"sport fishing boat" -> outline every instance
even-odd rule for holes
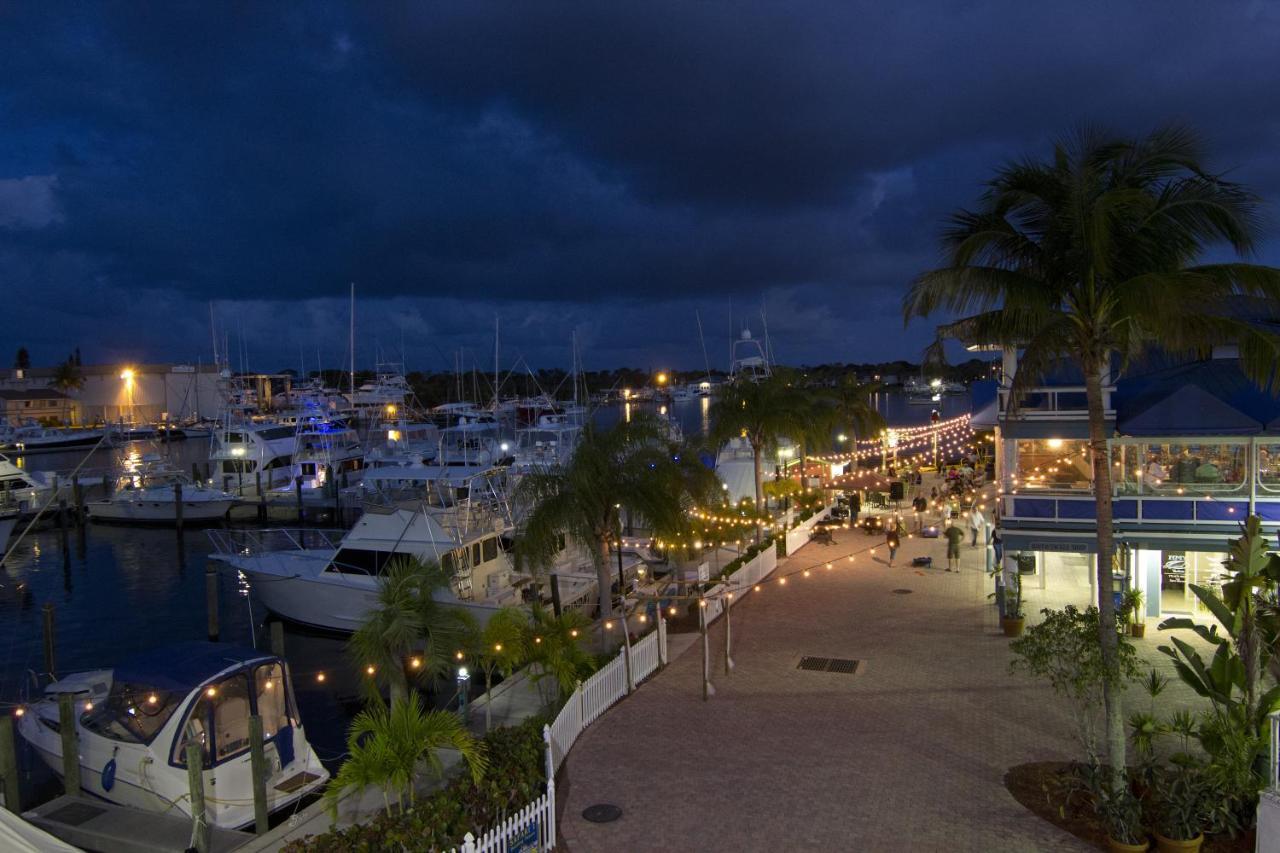
[[[243,494],[256,490],[259,474],[264,489],[285,483],[291,475],[291,466],[297,429],[295,425],[276,422],[228,421],[215,431],[210,450],[210,457],[213,480],[224,490]]]
[[[6,456],[0,453],[0,508],[15,509],[22,515],[34,514],[55,496],[58,486],[55,475],[49,472],[32,472],[19,467]]]
[[[41,426],[32,422],[24,425],[13,428],[3,449],[14,451],[22,455],[46,452],[52,452],[82,449],[91,449],[100,445],[110,447],[111,439],[108,431],[101,429],[66,429]]]
[[[323,786],[329,776],[307,741],[298,713],[287,663],[275,655],[236,646],[203,642],[186,642],[145,652],[107,669],[69,675],[46,686],[42,699],[18,709],[18,730],[56,775],[63,772],[58,695],[69,693],[74,697],[82,790],[111,802],[155,812],[191,813],[186,750],[188,737],[194,736],[202,747],[205,791],[217,793],[206,800],[207,816],[215,826],[238,829],[254,822],[254,813],[249,730],[250,715],[261,716],[267,768],[266,791],[269,811],[291,806]]]
[[[129,477],[123,487],[104,499],[86,502],[85,506],[89,517],[96,521],[151,524],[175,524],[177,520],[177,501],[179,486],[181,490],[182,515],[184,523],[208,522],[222,520],[238,499],[228,492],[196,483],[182,472],[173,469],[151,468]]]
[[[387,423],[381,430],[385,436],[383,445],[372,447],[365,455],[366,462],[373,467],[429,463],[435,459],[439,450],[440,432],[436,423],[413,422],[401,420],[393,423]]]
[[[536,425],[517,431],[512,468],[517,472],[546,469],[562,465],[568,461],[579,441],[582,433],[582,427],[563,414],[541,415]]]
[[[288,480],[275,491],[293,493],[300,479],[304,495],[328,492],[335,488],[358,483],[365,467],[364,450],[356,430],[340,422],[317,418],[312,418],[298,425]]]
[[[399,554],[439,563],[452,577],[449,588],[435,591],[436,601],[470,612],[482,626],[497,609],[522,602],[521,588],[533,582],[531,577],[514,575],[505,542],[512,529],[510,509],[505,492],[505,471],[490,471],[464,479],[438,479],[425,484],[413,483],[401,493],[386,491],[381,502],[370,500],[356,525],[344,534],[304,529],[268,531],[208,531],[215,551],[210,555],[243,573],[265,606],[278,615],[297,623],[349,633],[357,629],[377,603],[379,579],[389,562]]]

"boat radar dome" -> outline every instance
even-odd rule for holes
[[[744,328],[741,333],[741,340],[752,340],[752,335],[749,329]]]

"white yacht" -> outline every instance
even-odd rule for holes
[[[512,467],[517,472],[545,469],[562,465],[568,461],[581,438],[582,427],[563,414],[541,415],[536,425],[517,431]]]
[[[439,450],[440,430],[435,423],[401,421],[386,423],[379,431],[383,436],[384,444],[370,448],[365,457],[370,467],[393,466],[429,463],[435,459]]]
[[[364,450],[356,430],[342,423],[315,418],[298,425],[288,480],[276,490],[293,493],[299,478],[305,494],[358,483],[365,467]]]
[[[377,604],[379,576],[390,559],[402,554],[441,563],[452,574],[451,588],[435,593],[441,603],[468,610],[482,626],[497,609],[522,602],[520,586],[531,582],[531,578],[515,576],[502,539],[512,529],[503,472],[488,472],[462,480],[435,480],[423,487],[414,483],[403,498],[368,504],[358,523],[342,536],[311,530],[283,531],[209,531],[215,549],[210,559],[219,559],[243,573],[267,609],[291,621],[331,630],[354,632]]]
[[[86,502],[85,506],[89,517],[94,520],[128,523],[175,524],[177,520],[177,486],[181,486],[182,515],[184,523],[196,523],[222,520],[238,499],[228,492],[195,483],[181,471],[156,467],[128,477],[123,487],[104,499]]]
[[[43,426],[33,423],[29,423],[14,428],[9,432],[4,449],[16,452],[22,455],[45,452],[52,452],[94,448],[98,446],[110,446],[111,440],[108,430],[100,429],[67,429]]]
[[[266,786],[269,811],[288,807],[324,786],[329,776],[307,741],[298,713],[287,663],[275,655],[224,644],[187,642],[140,654],[109,669],[74,674],[49,684],[40,700],[18,709],[18,730],[56,774],[63,772],[58,695],[70,692],[75,698],[82,790],[108,801],[150,811],[191,815],[186,752],[188,733],[194,733],[202,745],[207,815],[213,825],[236,829],[253,823],[254,813],[249,734],[249,716],[257,714],[262,720],[268,776]]]
[[[6,509],[0,506],[0,557],[2,557],[7,543],[14,531],[19,520],[19,513],[15,510]]]
[[[293,425],[271,422],[256,423],[245,421],[221,425],[214,433],[210,451],[213,480],[221,489],[243,495],[255,491],[260,472],[263,488],[267,489],[289,482],[297,428]]]
[[[413,393],[400,365],[379,365],[374,382],[362,385],[350,395],[351,404],[358,408],[375,408],[384,409],[388,406],[401,406]]]
[[[49,472],[32,472],[19,467],[6,456],[0,453],[0,508],[12,508],[24,515],[33,514],[54,498],[58,488],[56,475]]]

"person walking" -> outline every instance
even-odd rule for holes
[[[971,507],[968,517],[968,524],[971,534],[971,547],[977,547],[979,534],[981,533],[985,534],[986,526],[986,520],[984,515],[976,503]]]
[[[895,557],[900,545],[900,523],[896,516],[887,524],[886,533],[886,542],[889,552],[888,566],[893,567]]]
[[[947,572],[954,571],[959,572],[960,545],[964,537],[964,532],[953,520],[944,532],[947,543]]]

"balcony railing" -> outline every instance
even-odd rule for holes
[[[1021,420],[1032,420],[1065,419],[1069,420],[1084,419],[1088,417],[1085,385],[1077,386],[1034,387],[1024,395],[1013,418]],[[1115,413],[1112,403],[1113,386],[1107,384],[1103,389],[1103,405],[1105,418],[1115,418]],[[1002,387],[998,390],[1000,417],[1007,417],[1011,396],[1009,387]]]
[[[1138,522],[1159,524],[1192,523],[1237,523],[1245,519],[1249,513],[1248,499],[1225,500],[1201,497],[1119,496],[1113,499],[1113,518],[1119,524]],[[1095,502],[1092,496],[1035,495],[1008,494],[1003,496],[1003,519],[1008,520],[1071,522],[1091,522],[1096,519]],[[1280,522],[1280,499],[1255,500],[1253,512],[1267,522]]]

